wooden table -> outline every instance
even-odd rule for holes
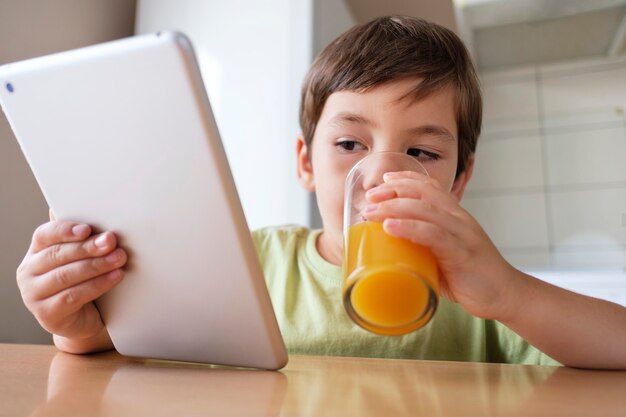
[[[554,367],[423,361],[293,356],[285,369],[276,372],[128,359],[114,352],[82,356],[62,353],[50,346],[0,344],[0,416],[116,416],[219,416],[387,416],[596,416],[601,417],[626,416],[626,372],[588,371]]]

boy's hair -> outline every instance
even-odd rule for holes
[[[457,176],[465,170],[468,159],[474,153],[481,126],[482,106],[479,82],[468,52],[460,39],[451,30],[418,18],[403,16],[385,16],[350,29],[326,47],[316,58],[303,84],[300,109],[300,124],[305,142],[310,153],[314,133],[326,101],[332,93],[344,90],[362,92],[386,82],[406,77],[414,77],[423,79],[408,95],[414,100],[419,100],[443,88],[452,87],[456,100],[456,120],[458,128],[458,154]]]

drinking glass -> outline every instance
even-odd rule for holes
[[[383,335],[399,335],[415,331],[428,323],[436,311],[439,297],[438,269],[435,258],[429,249],[405,239],[391,236],[383,230],[383,223],[364,220],[363,212],[368,203],[365,198],[366,191],[383,182],[383,174],[388,172],[413,171],[428,176],[426,169],[413,157],[403,153],[391,152],[376,152],[368,155],[357,163],[348,174],[345,186],[344,221],[343,303],[346,311],[353,321],[368,331]]]

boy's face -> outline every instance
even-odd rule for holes
[[[315,191],[324,229],[317,245],[321,255],[330,262],[340,265],[342,257],[343,238],[342,233],[343,219],[344,183],[348,173],[353,166],[370,152],[389,151],[407,153],[419,160],[432,178],[436,179],[442,187],[460,199],[472,170],[472,160],[468,161],[467,169],[455,180],[458,158],[458,140],[454,94],[449,88],[433,93],[419,101],[412,101],[410,97],[399,100],[415,87],[419,80],[411,78],[389,82],[362,93],[351,91],[341,91],[331,94],[327,100],[317,125],[312,144],[312,149],[308,150],[302,138],[298,138],[298,177],[302,185],[309,191]]]

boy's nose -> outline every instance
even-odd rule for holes
[[[362,166],[363,189],[366,191],[383,183],[383,175],[388,172],[392,172],[402,170],[400,166],[399,168],[396,160],[395,162],[392,158],[377,158]]]

